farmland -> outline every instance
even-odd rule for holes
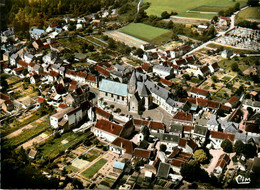
[[[106,160],[102,158],[103,159],[101,159],[86,170],[81,174],[83,176],[89,179],[91,179],[102,167],[106,164],[107,160]]]
[[[205,13],[205,14],[186,12],[189,10],[194,9],[197,7],[203,6],[203,10],[199,10],[199,11],[206,12],[217,12],[212,9],[217,10],[219,6],[220,7],[229,7],[234,6],[234,4],[238,2],[241,6],[245,5],[247,1],[245,0],[237,0],[234,2],[230,0],[195,0],[197,1],[191,0],[166,0],[162,1],[158,0],[146,0],[143,2],[147,2],[151,3],[150,7],[146,10],[147,14],[150,15],[155,15],[160,16],[163,11],[169,11],[167,12],[176,11],[178,14],[178,16],[186,17],[203,18],[212,18],[213,16],[214,15],[210,14]]]
[[[172,33],[171,31],[165,29],[159,28],[144,24],[140,23],[132,23],[120,29],[119,31],[127,34],[138,38],[146,41],[156,43],[154,44],[159,44],[163,42],[165,42],[171,37]]]

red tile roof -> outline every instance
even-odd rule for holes
[[[72,85],[77,85],[77,81],[72,80],[70,83]]]
[[[239,101],[239,97],[235,96],[232,96],[229,100],[228,99],[226,103],[230,103],[232,106],[236,105]]]
[[[67,105],[64,103],[60,103],[58,107],[61,108],[67,108]]]
[[[176,149],[167,157],[172,158],[173,158],[177,156],[178,154],[179,156],[179,154],[182,150],[179,148]]]
[[[161,77],[160,82],[165,84],[169,86],[170,88],[173,84],[174,83],[170,81],[163,78],[162,79]]]
[[[134,124],[137,125],[148,125],[149,123],[149,121],[145,120],[134,119]]]
[[[203,74],[204,74],[209,71],[209,69],[207,65],[204,66],[203,65],[200,69]]]
[[[194,87],[192,87],[192,90],[191,88],[190,92],[201,95],[208,96],[209,95],[209,91],[202,89]]]
[[[215,167],[215,168],[220,167],[223,169],[230,160],[229,156],[226,154],[222,154],[219,158],[219,159]]]
[[[143,63],[142,65],[142,69],[146,70],[144,71],[150,71],[148,70],[152,67],[147,63]]]
[[[179,68],[179,66],[174,64],[172,64],[172,68],[175,70],[178,70]]]
[[[111,122],[107,120],[101,119],[102,120],[98,120],[95,126],[95,128],[96,128],[103,131],[107,132],[114,135],[119,136],[121,133],[123,129],[123,127],[122,126]]]
[[[68,75],[72,75],[76,76],[77,74],[75,71],[71,70],[67,70],[66,73]]]
[[[228,119],[228,121],[230,121],[238,123],[240,121],[240,117],[244,116],[243,115],[243,111],[242,113],[241,109],[236,109],[236,110],[232,112]]]
[[[34,67],[36,63],[35,62],[31,62],[29,65],[30,67]]]
[[[186,144],[187,140],[183,138],[179,138],[179,141],[178,146],[185,148],[186,146]]]
[[[215,71],[220,68],[217,62],[214,62],[214,63],[210,65],[213,67],[214,71]]]
[[[180,167],[184,165],[186,162],[182,160],[178,159],[174,159],[169,163],[172,165],[176,167]]]
[[[132,154],[133,154],[134,149],[134,145],[133,142],[130,141],[126,139],[119,137],[117,137],[111,144],[123,149],[125,149],[125,153]]]
[[[0,99],[7,100],[11,99],[10,98],[9,96],[4,94],[0,92]]]
[[[59,76],[59,73],[56,72],[52,70],[49,74],[51,76],[55,77]]]
[[[185,59],[189,62],[194,62],[195,60],[194,56],[190,55],[191,56],[187,56]]]
[[[97,82],[97,77],[96,77],[92,75],[88,75],[86,80],[89,81],[93,82]]]
[[[188,140],[187,141],[187,145],[191,147],[193,150],[194,151],[198,146],[194,140],[190,139]]]
[[[87,74],[83,72],[79,72],[77,75],[82,78],[86,78],[87,76]]]
[[[189,113],[186,114],[185,112],[178,112],[178,114],[177,112],[175,116],[173,116],[173,119],[178,120],[184,121],[188,121],[192,122],[192,115]]]
[[[21,60],[19,60],[18,63],[20,65],[23,67],[27,68],[28,67],[28,63],[25,62]]]
[[[107,112],[100,108],[96,107],[94,109],[96,113],[96,114],[101,115],[101,116],[106,118],[109,119],[111,118],[112,114]]]
[[[69,89],[70,88],[72,90],[78,89],[77,88],[77,86],[75,85],[70,85]]]
[[[150,128],[154,130],[158,130],[159,129],[164,130],[165,128],[164,129],[164,124],[160,122],[151,121],[149,125]]]
[[[210,134],[212,138],[223,139],[228,139],[233,142],[235,137],[235,135],[233,134],[227,133],[216,131],[210,131]]]
[[[231,109],[229,106],[226,106],[221,104],[220,108],[225,111],[229,112]]]
[[[260,125],[255,123],[246,123],[245,131],[253,133],[260,133]]]
[[[97,65],[96,68],[97,71],[105,76],[109,77],[110,76],[110,72],[103,68]]]
[[[43,41],[42,43],[41,39],[38,39],[34,41],[40,46],[38,47],[41,47],[43,46]]]
[[[186,45],[181,48],[184,50],[188,50],[192,48],[191,46],[187,45]]]
[[[184,59],[179,59],[175,60],[177,64],[177,65],[181,65],[186,63],[186,60]]]
[[[147,158],[147,160],[150,156],[151,152],[152,151],[143,149],[138,148],[135,148],[134,152],[134,156],[143,158]]]
[[[18,67],[20,68],[15,68],[12,70],[16,71],[20,71],[26,69],[23,67]]]
[[[37,101],[39,103],[43,103],[45,99],[41,97],[39,97]]]
[[[190,126],[184,125],[183,127],[184,131],[190,131],[194,129],[194,126]]]

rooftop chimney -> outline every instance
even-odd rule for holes
[[[114,128],[113,124],[111,124],[111,125],[111,129],[113,132]]]

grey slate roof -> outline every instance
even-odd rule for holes
[[[145,83],[146,87],[147,85],[148,90],[149,90],[153,93],[165,100],[167,100],[168,96],[169,96],[170,92],[164,88],[160,86],[155,84],[152,82],[148,80]]]
[[[149,77],[145,74],[137,72],[135,72],[136,76],[136,79],[141,82],[145,82],[148,78]]]
[[[11,59],[17,59],[18,55],[19,54],[12,54],[10,58]]]
[[[253,101],[250,99],[246,99],[244,102],[245,105],[248,105],[254,107],[260,107],[260,101]]]
[[[207,127],[203,127],[203,126],[196,125],[194,129],[194,133],[200,134],[201,135],[206,136],[208,129]]]
[[[101,82],[101,84],[99,90],[102,91],[118,95],[123,96],[127,96],[127,85],[122,83],[117,82],[104,79]]]
[[[171,125],[170,128],[170,132],[179,133],[180,135],[183,131],[183,126],[181,125],[173,124],[175,125]]]
[[[138,82],[137,85],[137,90],[139,94],[141,97],[145,97],[149,96],[150,92],[149,91],[143,82]]]
[[[166,163],[163,163],[161,162],[158,169],[157,173],[157,177],[166,178],[168,178],[169,173],[170,169],[170,164]]]
[[[228,126],[224,129],[224,132],[231,133],[236,133],[238,130],[237,126],[235,126],[235,124],[231,122],[228,122]]]
[[[218,121],[217,120],[217,116],[215,114],[211,114],[207,123],[209,125],[215,125],[215,126],[219,125]]]
[[[161,135],[160,141],[164,142],[168,142],[177,143],[178,145],[179,140],[179,136],[177,135],[175,135],[164,133]]]

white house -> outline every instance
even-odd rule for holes
[[[191,87],[193,88],[190,90],[190,93],[191,97],[192,97],[197,98],[195,97],[206,99],[209,95],[209,91],[195,87]]]
[[[207,65],[203,65],[205,66],[200,67],[195,73],[194,75],[198,77],[200,75],[203,77],[208,76],[206,75],[210,74],[210,70],[208,66]]]
[[[29,32],[32,38],[37,39],[43,37],[45,35],[45,31],[42,29],[33,28],[33,30],[32,28]]]
[[[209,139],[211,140],[209,144],[207,146],[209,149],[212,145],[215,149],[220,149],[221,147],[221,143],[226,139],[231,140],[229,141],[234,142],[235,135],[233,134],[220,132],[218,131],[210,131],[210,134]]]
[[[162,65],[154,65],[153,68],[153,72],[157,74],[161,77],[165,78],[165,77],[170,75],[173,74],[173,68],[171,67],[166,67]]]
[[[260,101],[254,101],[250,99],[245,99],[243,103],[243,109],[248,109],[246,108],[250,107],[254,110],[252,111],[260,112]]]

